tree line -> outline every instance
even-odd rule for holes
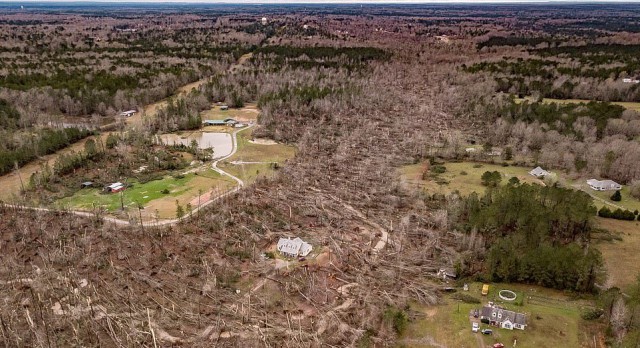
[[[90,130],[75,128],[68,128],[56,130],[47,128],[36,131],[34,136],[23,139],[22,143],[17,145],[5,143],[0,150],[0,175],[7,174],[16,168],[24,165],[33,160],[37,159],[38,157],[53,153],[93,134]]]

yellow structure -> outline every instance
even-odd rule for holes
[[[489,285],[487,284],[483,284],[482,291],[482,295],[485,296],[488,294],[489,290]]]

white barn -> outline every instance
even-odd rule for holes
[[[303,241],[303,240],[297,237],[294,239],[284,238],[280,238],[277,244],[277,250],[283,255],[288,257],[307,256],[312,250],[312,245]]]
[[[587,184],[594,190],[598,191],[615,190],[620,190],[623,186],[611,180],[605,180],[589,179],[588,181],[587,179]]]

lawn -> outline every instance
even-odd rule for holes
[[[434,178],[430,177],[423,181],[422,175],[429,166],[424,162],[418,164],[406,166],[401,169],[402,177],[405,182],[412,186],[425,189],[429,194],[438,193],[447,194],[457,190],[463,195],[467,195],[473,192],[482,193],[485,189],[481,182],[481,176],[486,171],[499,171],[502,175],[502,183],[506,183],[511,177],[517,177],[521,182],[536,183],[542,182],[528,173],[532,168],[518,167],[512,166],[504,167],[500,165],[470,162],[461,162],[445,163],[446,172],[438,175],[442,183],[438,183]]]
[[[597,226],[612,232],[619,240],[614,239],[610,241],[598,240],[597,247],[602,253],[608,277],[608,285],[615,286],[624,289],[635,282],[636,278],[640,273],[640,251],[640,221],[625,221],[612,219],[596,218]]]
[[[482,304],[469,304],[453,299],[451,295],[445,295],[443,305],[431,306],[412,305],[412,309],[420,314],[411,322],[400,338],[398,347],[430,347],[435,346],[458,347],[487,347],[499,342],[511,347],[517,338],[517,347],[579,347],[581,343],[592,339],[591,333],[582,326],[586,324],[580,317],[580,307],[590,305],[589,301],[571,301],[562,292],[539,287],[519,284],[492,284],[488,296],[480,296],[481,283],[471,283],[469,292],[462,292],[481,300]],[[485,335],[471,332],[470,312],[488,302],[493,301],[508,309],[526,314],[528,327],[524,330],[509,330],[492,327],[493,335]],[[521,306],[503,302],[496,296],[500,289],[509,289],[515,291],[521,299],[524,295],[525,300]],[[481,329],[490,327],[485,324],[481,324]]]
[[[138,204],[143,205],[147,218],[155,217],[155,213],[158,213],[158,218],[174,218],[176,213],[176,205],[174,201],[178,200],[183,207],[201,192],[211,191],[216,186],[222,191],[234,185],[231,181],[210,169],[197,174],[191,173],[179,178],[169,176],[142,184],[136,181],[128,181],[130,187],[122,192],[122,198],[125,208],[137,209]],[[62,199],[57,202],[57,206],[91,210],[95,207],[101,207],[110,212],[115,212],[121,208],[121,193],[111,194],[103,193],[102,188],[89,188],[77,191],[74,195]],[[166,189],[170,192],[166,194],[161,192]]]
[[[211,109],[201,112],[200,116],[203,120],[214,119],[212,120],[220,119],[233,118],[237,120],[244,121],[256,121],[259,111],[255,104],[250,103],[241,108],[230,108],[227,110],[221,110],[219,105],[213,104],[212,105]]]
[[[592,100],[576,99],[560,99],[544,98],[542,103],[553,103],[564,104],[573,103],[577,104],[582,103],[588,103]],[[619,105],[631,110],[640,111],[640,103],[636,102],[611,102],[611,104]],[[533,99],[529,97],[526,98],[517,98],[514,100],[518,103],[527,100],[532,103]]]
[[[221,163],[219,167],[231,174],[240,178],[248,184],[256,180],[256,178],[262,175],[269,175],[275,172],[271,163],[277,163],[282,166],[285,161],[295,155],[295,147],[283,144],[268,145],[256,144],[251,142],[253,129],[248,130],[237,133],[237,143],[238,149],[236,153],[230,158]],[[259,163],[252,163],[236,164],[230,163],[235,161],[246,162],[261,162]]]

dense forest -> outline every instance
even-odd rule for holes
[[[596,212],[590,196],[583,192],[558,187],[523,184],[509,184],[495,189],[490,189],[482,196],[473,194],[463,200],[462,208],[458,216],[458,225],[468,233],[476,233],[484,239],[488,249],[485,255],[477,255],[478,259],[485,259],[486,273],[492,281],[503,282],[521,282],[537,284],[553,288],[589,292],[595,291],[596,277],[602,266],[602,260],[598,251],[588,247],[593,226],[592,219]]]
[[[502,59],[498,61],[484,61],[467,66],[463,65],[464,70],[471,73],[486,72],[495,78],[497,92],[512,93],[521,96],[538,95],[549,98],[567,99],[571,98],[607,101],[640,101],[640,89],[638,84],[622,82],[623,78],[635,78],[640,75],[640,58],[636,55],[639,45],[606,44],[595,44],[578,46],[556,46],[529,50],[530,58]],[[517,39],[488,40],[488,44],[494,41],[509,43]],[[524,40],[519,43],[524,44],[531,40]]]

